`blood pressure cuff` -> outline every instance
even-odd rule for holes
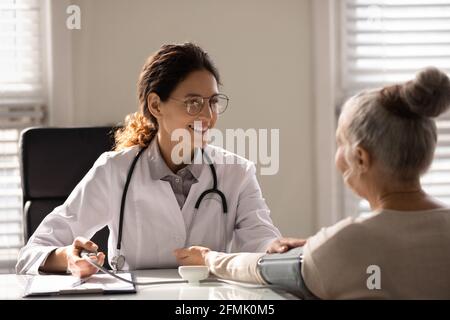
[[[282,288],[303,299],[318,299],[307,287],[303,280],[301,269],[303,257],[303,247],[298,247],[283,253],[267,254],[260,258],[258,262],[258,268],[263,279],[268,283]]]

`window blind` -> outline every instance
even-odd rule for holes
[[[18,143],[20,131],[26,127],[40,125],[44,122],[46,113],[45,104],[43,63],[42,62],[42,52],[43,30],[41,0],[0,0],[0,272],[12,272],[16,261],[18,250],[23,244],[23,232],[21,186],[19,166]]]
[[[341,7],[341,80],[341,89],[344,97],[347,98],[365,88],[379,87],[388,84],[412,79],[419,69],[429,66],[435,66],[450,74],[450,0],[341,0]],[[431,194],[450,205],[450,115],[446,113],[437,119],[438,135],[438,144],[434,161],[429,171],[422,179],[424,189]],[[357,199],[346,190],[344,202],[347,215],[369,212],[368,202]]]

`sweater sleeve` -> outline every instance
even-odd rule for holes
[[[266,253],[236,253],[230,254],[213,251],[210,251],[206,257],[206,263],[212,273],[218,277],[224,279],[260,284],[267,284],[262,277],[257,267],[258,260]]]

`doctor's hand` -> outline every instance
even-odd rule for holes
[[[174,250],[174,254],[177,260],[180,265],[206,265],[206,261],[205,261],[207,253],[210,252],[210,249],[205,247],[199,246],[192,246],[188,248],[183,248]]]
[[[96,273],[99,270],[84,259],[80,257],[80,252],[84,249],[88,251],[94,251],[98,250],[98,245],[91,241],[85,238],[81,237],[77,237],[71,245],[66,247],[67,270],[75,276],[82,278],[90,276]],[[90,256],[90,259],[100,265],[103,265],[105,257],[105,254],[102,252],[98,252],[96,256]]]
[[[47,273],[62,272],[68,271],[74,275],[81,278],[89,276],[96,273],[99,270],[80,257],[80,252],[84,249],[91,251],[95,251],[99,248],[96,244],[89,240],[78,236],[71,245],[58,248],[51,252],[47,258],[43,266],[39,268],[39,270]],[[105,257],[104,253],[100,252],[95,256],[89,257],[94,261],[101,265],[103,265]]]
[[[290,249],[302,246],[306,243],[306,239],[290,238],[280,238],[271,243],[266,252],[269,253],[282,253],[290,250]]]

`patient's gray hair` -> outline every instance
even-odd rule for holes
[[[433,118],[438,116],[449,108],[450,102],[450,80],[445,73],[434,67],[429,67],[419,72],[414,79],[403,84],[390,86],[379,89],[362,92],[351,98],[345,103],[339,122],[343,122],[344,156],[352,173],[356,169],[355,158],[355,150],[357,146],[361,146],[370,153],[371,157],[379,162],[384,173],[393,178],[402,181],[414,180],[427,171],[432,161],[437,141],[437,130]]]

